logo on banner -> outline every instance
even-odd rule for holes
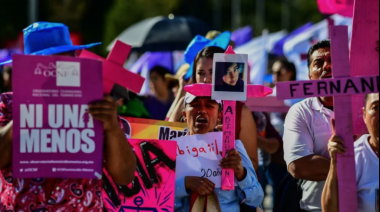
[[[40,63],[37,66],[34,72],[35,75],[38,75],[50,78],[50,77],[58,79],[57,80],[57,86],[79,87],[81,86],[80,79],[81,72],[80,67],[80,63],[78,62],[60,62],[58,61],[55,66],[53,63],[49,63],[48,65],[44,65]]]

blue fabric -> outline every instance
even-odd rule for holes
[[[210,40],[202,36],[196,36],[190,43],[185,52],[185,61],[191,65],[185,77],[186,81],[192,77],[194,63],[193,65],[194,60],[199,52],[206,47],[212,46],[216,46],[224,49],[228,49],[227,48],[230,42],[232,34],[228,31],[222,33],[214,39]]]
[[[97,45],[99,45],[102,43],[95,43],[87,45],[75,46],[72,43],[69,30],[67,26],[63,24],[59,23],[37,22],[32,24],[23,30],[24,34],[24,53],[28,55],[52,55],[67,52],[90,48]],[[0,64],[1,65],[12,63],[12,60],[10,60]]]
[[[236,143],[236,150],[241,154],[243,166],[247,169],[247,176],[244,180],[240,182],[236,181],[238,185],[234,191],[224,191],[220,189],[215,189],[215,192],[219,199],[220,205],[223,212],[240,212],[240,203],[244,201],[246,205],[257,207],[261,205],[264,199],[264,192],[259,182],[255,171],[251,161],[248,155],[244,146],[241,141],[237,140]],[[191,193],[188,193],[185,188],[185,179],[176,179],[175,208],[175,212],[190,212],[190,197]]]

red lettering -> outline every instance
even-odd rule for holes
[[[215,140],[216,150],[218,156],[219,154],[219,150],[217,140]]]
[[[193,157],[198,157],[199,156],[198,149],[195,147],[192,149],[193,153],[196,153],[196,156]]]
[[[179,154],[182,155],[186,154],[185,153],[183,150],[182,151],[178,145],[177,144]]]
[[[206,153],[207,153],[205,149],[203,147],[199,149],[201,150],[199,152],[203,153],[201,152]]]

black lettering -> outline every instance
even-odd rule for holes
[[[330,83],[330,91],[331,95],[336,94],[340,94],[341,92],[341,81],[339,80],[335,82],[337,83],[336,85],[334,81],[331,81]]]
[[[349,79],[346,84],[344,92],[346,94],[350,88],[354,88],[356,93],[359,93],[359,90],[351,79]]]
[[[368,88],[370,92],[374,93],[375,92],[374,81],[372,77],[370,80],[371,81],[369,84],[365,78],[361,78],[362,88],[363,93],[366,93],[367,92],[367,88]]]
[[[178,133],[178,138],[183,136],[185,133],[180,131]]]
[[[112,201],[113,205],[117,207],[118,208],[121,204],[120,198],[118,197],[117,193],[111,183],[108,178],[105,174],[103,174],[103,178],[102,180],[103,184],[103,188],[105,191],[110,200]]]
[[[232,115],[233,115],[233,111],[231,106],[229,106],[226,111],[225,114],[226,116],[228,112],[229,113]]]
[[[156,171],[155,166],[161,163],[161,162],[165,164],[166,166],[172,170],[175,170],[175,165],[176,167],[175,161],[171,160],[169,157],[164,154],[164,152],[152,144],[148,142],[144,142],[140,144],[140,146],[144,160],[147,169],[151,180],[153,184],[157,184],[158,180]],[[153,153],[157,158],[153,160],[152,161],[150,154],[148,153]]]
[[[314,93],[309,93],[308,91],[310,90],[310,86],[314,84],[312,83],[305,83],[303,86],[304,90],[304,94],[310,96],[314,95]]]
[[[136,176],[133,182],[132,181],[132,185],[131,189],[130,187],[123,186],[119,186],[119,190],[127,197],[130,198],[137,195],[141,192],[142,188],[142,187],[138,178]]]
[[[160,127],[159,140],[169,140],[170,128],[164,127]]]
[[[292,84],[290,85],[291,91],[291,97],[294,97],[294,92],[298,90],[293,87],[301,85],[298,83],[296,84]]]
[[[170,136],[171,134],[170,140],[177,138],[177,132],[175,131],[171,131]]]
[[[136,170],[139,176],[142,180],[144,184],[145,188],[149,189],[153,188],[153,186],[150,180],[148,175],[145,171],[138,157],[136,155],[137,168]]]
[[[318,82],[318,94],[321,95],[322,94],[322,90],[324,90],[326,95],[327,93],[328,95],[327,82]]]

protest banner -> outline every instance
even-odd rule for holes
[[[94,60],[64,57],[55,57],[14,55],[13,74],[14,95],[13,100],[13,173],[15,178],[82,178],[89,179],[94,178],[98,179],[102,178],[103,130],[101,122],[94,120],[87,112],[88,104],[93,101],[103,99],[102,84],[102,62]]]
[[[143,139],[166,140],[173,140],[176,138],[181,137],[187,135],[188,130],[187,129],[187,123],[178,123],[161,121],[144,119],[134,118],[122,117],[128,122],[124,128],[131,129],[125,133],[130,137],[134,139]]]
[[[174,212],[175,184],[176,153],[177,145],[175,141],[143,140],[129,139],[130,144],[133,146],[137,159],[137,168],[134,181],[129,187],[118,186],[111,182],[109,177],[104,177],[104,186],[103,195],[106,199],[105,204],[105,208],[110,212],[144,211],[151,212]],[[115,191],[121,191],[120,195]]]
[[[175,139],[177,142],[177,158],[176,175],[176,179],[181,179],[187,176],[201,177],[206,178],[213,182],[216,186],[216,188],[222,188],[222,170],[219,164],[222,159],[223,136],[223,132],[216,132],[214,133],[209,133],[204,135],[200,135],[188,136]]]

